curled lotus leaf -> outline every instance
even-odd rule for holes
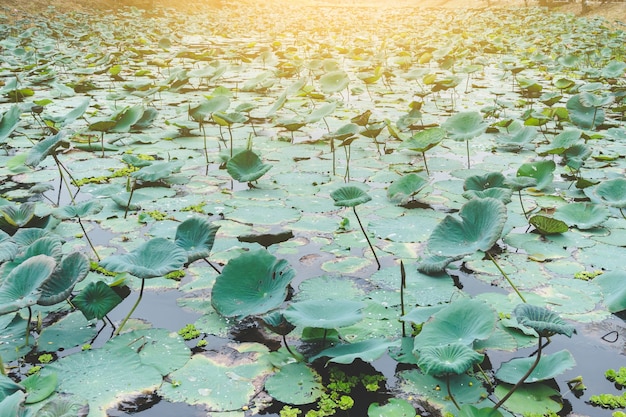
[[[479,112],[473,111],[467,112],[460,112],[448,118],[441,126],[446,130],[448,137],[456,141],[464,141],[472,139],[484,133],[488,126]]]
[[[436,226],[428,240],[427,246],[429,253],[437,256],[452,257],[471,254],[479,250],[486,251],[490,249],[500,237],[507,217],[506,208],[502,202],[493,198],[488,197],[481,199],[473,199],[464,204],[459,213],[459,218],[448,215]]]
[[[626,208],[626,178],[616,178],[604,181],[599,184],[593,189],[593,193],[601,199],[605,203],[613,207],[622,208]]]
[[[265,250],[261,249],[254,251],[243,253],[236,258],[230,260],[216,280],[211,292],[211,303],[215,310],[222,316],[243,318],[249,316],[264,314],[280,306],[284,301],[287,295],[287,287],[295,275],[294,271],[286,260],[278,259]]]
[[[436,146],[442,141],[446,134],[446,132],[443,128],[433,127],[416,133],[411,137],[403,142],[400,146],[402,148],[406,148],[418,152],[425,152]]]
[[[42,292],[37,304],[45,306],[49,306],[63,301],[69,297],[75,285],[86,277],[90,270],[90,262],[86,255],[78,252],[74,252],[63,258],[51,276],[42,284],[41,288]]]
[[[245,150],[238,153],[228,160],[226,167],[227,171],[234,180],[242,182],[250,182],[258,180],[260,178],[272,168],[272,164],[264,164],[259,156],[254,152],[250,150]]]
[[[42,283],[51,276],[55,268],[56,264],[55,260],[51,257],[44,255],[38,255],[29,258],[17,266],[4,278],[0,287],[0,315],[14,312],[26,307],[36,304],[40,297]]]
[[[468,190],[482,191],[493,188],[502,188],[506,187],[505,182],[505,178],[503,174],[499,172],[491,172],[484,175],[476,175],[468,177],[464,182],[463,189],[467,191]]]
[[[145,279],[163,276],[171,272],[178,270],[183,267],[187,260],[187,252],[176,244],[164,238],[153,238],[138,247],[132,251],[125,254],[117,255],[113,255],[101,261],[101,266],[110,271],[115,272],[127,272],[141,279]]]
[[[480,354],[466,344],[460,343],[450,343],[450,344],[435,346],[426,346],[418,350],[418,366],[427,374],[437,376],[453,374],[461,374],[465,372],[475,364],[483,361],[484,355]]]
[[[63,144],[63,140],[66,135],[66,131],[60,131],[56,134],[48,137],[39,142],[31,148],[27,155],[25,163],[27,166],[36,167],[49,155],[56,151],[57,148]]]
[[[95,319],[101,320],[120,303],[122,302],[122,298],[108,285],[102,281],[91,282],[77,295],[72,299],[72,303],[82,312],[86,319],[90,320]]]
[[[139,180],[149,182],[154,182],[164,180],[168,178],[173,174],[179,172],[183,165],[183,161],[171,161],[167,162],[161,161],[151,163],[153,164],[143,167],[139,170],[132,173],[131,176]]]
[[[11,204],[0,206],[0,215],[2,215],[4,222],[11,226],[16,227],[22,227],[29,223],[33,219],[35,215],[35,203],[23,203],[18,205]]]
[[[571,353],[565,349],[550,355],[542,355],[536,367],[524,382],[534,383],[551,379],[569,369],[575,366],[575,361]],[[527,357],[525,358],[515,358],[507,362],[503,363],[496,373],[496,377],[500,380],[504,382],[513,384],[520,380],[524,375],[533,365],[537,357]]]
[[[569,230],[567,223],[549,216],[538,214],[533,216],[529,219],[529,223],[536,228],[537,231],[543,235],[547,235],[564,233]]]
[[[361,311],[366,305],[362,302],[346,300],[306,300],[293,303],[284,311],[284,315],[287,320],[293,324],[306,327],[329,329],[336,329],[352,325],[360,321],[363,317]]]
[[[609,218],[610,214],[608,209],[604,206],[587,202],[577,202],[558,207],[554,214],[554,218],[562,221],[571,226],[575,226],[579,229],[590,229],[599,226]]]
[[[175,240],[176,245],[184,249],[187,253],[188,258],[187,263],[191,263],[195,261],[209,256],[211,250],[214,244],[216,234],[220,226],[212,223],[207,219],[199,217],[192,217],[179,224],[176,231]]]
[[[411,173],[404,176],[395,181],[388,187],[387,196],[391,201],[397,204],[404,204],[408,202],[428,184],[428,181],[424,178],[415,173]]]
[[[344,186],[331,192],[331,196],[336,206],[349,207],[354,207],[361,204],[365,203],[371,200],[371,196],[364,191],[360,188],[356,186]]]
[[[21,112],[19,105],[14,105],[0,117],[0,144],[5,142],[6,140],[19,124]]]
[[[322,92],[327,94],[339,92],[345,89],[348,85],[350,81],[348,75],[345,71],[341,70],[335,70],[323,75],[319,80],[320,84],[320,88]]]
[[[513,312],[520,324],[533,329],[540,335],[545,337],[549,337],[555,334],[562,334],[571,337],[576,331],[575,327],[567,323],[557,314],[545,308],[525,303],[517,306]]]
[[[102,203],[98,200],[89,200],[87,201],[81,202],[74,205],[67,205],[56,209],[52,211],[52,215],[58,219],[65,220],[77,217],[83,217],[92,214],[96,214],[100,212],[103,207]]]
[[[556,167],[555,161],[550,160],[543,161],[539,161],[522,164],[516,174],[517,176],[532,177],[537,181],[536,188],[541,190],[548,186],[553,180],[553,173]]]

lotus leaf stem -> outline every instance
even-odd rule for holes
[[[534,362],[524,375],[520,379],[503,398],[498,401],[493,408],[493,411],[497,409],[505,402],[510,398],[517,388],[519,388],[530,375],[539,363],[541,356],[543,346],[542,345],[542,337],[543,336],[539,335],[538,344],[538,348],[536,354],[537,354],[536,358]]]
[[[528,220],[528,215],[526,211],[524,206],[522,197],[521,192],[521,190],[518,190],[518,195],[520,203],[522,210],[522,212],[527,220]]]
[[[30,306],[27,307],[28,311],[28,318],[26,323],[25,342],[25,346],[28,346],[29,342],[30,330],[30,325],[32,318],[32,310]]]
[[[287,335],[282,335],[282,339],[286,349],[294,358],[298,358],[297,357],[293,351],[291,349],[287,341],[286,336]]]
[[[373,246],[366,232],[358,215],[356,210],[356,206],[353,206],[353,211],[357,220],[358,223],[367,241],[369,246],[372,251],[377,264],[378,270],[382,269],[381,268],[381,265]]]
[[[428,167],[426,157],[425,151],[422,151],[422,154],[424,162],[425,169],[428,176],[430,176],[429,168]]]
[[[406,287],[406,274],[404,266],[403,261],[400,262],[401,278],[400,294],[401,310],[401,316],[405,316],[404,291]],[[402,337],[406,337],[406,326],[404,321],[401,321],[402,325]]]
[[[133,306],[127,315],[123,320],[119,326],[114,333],[114,337],[115,336],[119,335],[124,326],[139,304],[142,298],[145,284],[145,279],[141,279],[141,285],[140,292],[138,298]]]
[[[458,410],[460,410],[460,407],[452,393],[450,387],[450,375],[448,374],[446,374],[446,384],[448,395],[450,399]]]
[[[470,169],[470,155],[469,144],[469,140],[466,139],[466,145],[467,161],[468,169]]]
[[[524,297],[520,292],[516,286],[511,280],[506,273],[500,266],[493,256],[488,252],[486,253],[499,271],[504,277],[514,290],[516,293],[524,303],[528,303]]]
[[[625,216],[624,212],[622,208],[619,208],[620,213],[625,220],[626,218],[626,214]]]
[[[85,229],[80,217],[78,217],[78,222],[88,243],[95,255],[98,261],[101,261],[101,259],[91,240],[88,235],[87,231]]]
[[[130,206],[132,198],[134,193],[136,182],[136,180],[135,180],[130,190],[130,193],[128,201],[126,205],[124,216],[124,219],[126,219]]]
[[[81,189],[77,185],[77,181],[73,177],[69,171],[61,162],[58,158],[55,152],[51,154],[57,166],[62,183],[64,183],[68,191],[69,196],[72,203],[74,204],[75,202],[74,196],[63,173],[64,170],[66,172],[72,181],[77,187],[79,191]]]

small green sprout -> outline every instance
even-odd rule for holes
[[[54,358],[51,354],[46,353],[39,356],[38,359],[39,363],[44,364],[50,363]]]
[[[619,370],[610,369],[605,372],[605,376],[609,381],[614,382],[619,385],[622,386],[626,386],[626,367],[620,367]]]
[[[294,408],[288,405],[286,405],[280,410],[279,417],[296,417],[300,415],[302,411],[300,409]]]
[[[611,409],[626,408],[626,392],[620,396],[612,394],[606,394],[592,395],[589,400],[591,404],[604,408]]]
[[[185,276],[185,272],[181,270],[176,270],[178,271],[173,271],[169,273],[164,276],[166,279],[170,279],[174,280],[179,281]]]
[[[209,344],[208,343],[205,339],[202,339],[197,342],[196,346],[200,348],[205,347]]]
[[[204,214],[205,212],[203,208],[206,204],[207,203],[203,201],[195,205],[191,205],[183,208],[180,210],[184,212],[190,212],[188,211]]]
[[[41,366],[33,366],[27,371],[27,375],[32,375],[40,371],[41,370]]]
[[[88,343],[87,343],[83,345],[82,344],[81,350],[83,351],[90,350],[92,347],[92,345]]]

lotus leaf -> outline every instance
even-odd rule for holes
[[[319,80],[320,86],[321,91],[326,94],[330,94],[342,91],[347,87],[350,81],[348,75],[345,71],[341,70],[335,70],[323,75]]]
[[[63,141],[66,135],[66,131],[59,131],[57,134],[47,137],[32,147],[28,153],[25,163],[28,166],[35,168],[49,155],[56,152],[57,148],[63,144]]]
[[[439,274],[444,271],[447,266],[451,263],[455,261],[459,260],[466,256],[466,254],[461,254],[459,255],[453,256],[431,255],[425,258],[420,260],[417,268],[419,272],[430,275],[435,275]]]
[[[228,160],[226,167],[228,172],[236,181],[245,182],[249,182],[256,181],[271,169],[272,165],[268,164],[264,164],[257,154],[250,150],[245,150],[238,153]]]
[[[0,144],[4,143],[9,136],[15,129],[18,125],[20,120],[21,112],[19,105],[13,105],[10,109],[5,112],[0,119]]]
[[[285,300],[287,293],[287,287],[295,275],[295,271],[291,267],[286,260],[279,260],[264,249],[244,253],[229,261],[216,281],[212,289],[211,304],[218,313],[226,317],[235,317],[242,318],[253,315],[260,315],[280,306]]]
[[[472,405],[468,404],[464,404],[459,411],[458,417],[502,417],[502,413],[498,410],[494,410],[492,407],[478,408]]]
[[[41,372],[42,377],[52,374],[56,374],[58,378],[58,391],[85,399],[89,404],[89,416],[105,416],[107,409],[114,406],[126,398],[130,398],[144,392],[151,392],[157,389],[162,383],[162,376],[154,367],[144,364],[137,353],[125,346],[121,347],[110,348],[105,344],[103,348],[87,350],[63,357],[54,362],[47,364]]]
[[[77,296],[72,299],[72,303],[79,309],[88,320],[96,319],[101,320],[115,307],[122,302],[122,298],[103,281],[97,281],[95,282],[90,282]]]
[[[436,146],[442,141],[446,134],[446,131],[442,128],[430,128],[416,133],[411,137],[403,142],[401,145],[402,148],[406,148],[418,152],[425,152]]]
[[[305,118],[308,123],[314,123],[332,114],[335,110],[337,106],[337,102],[331,102],[325,104],[314,110]]]
[[[472,111],[467,112],[461,112],[449,117],[441,126],[446,130],[448,137],[456,141],[466,141],[483,134],[486,130],[488,125],[483,119],[482,115],[478,112]]]
[[[392,202],[402,205],[408,202],[428,184],[427,180],[417,174],[411,173],[413,174],[408,174],[395,181],[388,187],[387,196]]]
[[[50,306],[65,300],[70,296],[75,284],[83,280],[90,271],[90,264],[89,260],[84,254],[77,252],[73,252],[62,259],[58,266],[55,269],[53,273],[41,286],[41,295],[37,303],[44,306]]]
[[[465,372],[475,364],[483,361],[484,355],[478,353],[464,343],[451,343],[443,345],[428,345],[417,349],[418,365],[423,372],[427,374],[436,376],[454,374],[461,374]]]
[[[102,203],[98,200],[93,199],[78,203],[74,205],[67,205],[56,209],[52,211],[52,215],[58,219],[65,220],[77,217],[82,217],[87,216],[91,214],[96,214],[101,211],[103,207]]]
[[[97,328],[79,311],[75,311],[68,314],[52,324],[43,328],[37,340],[39,352],[56,352],[71,349],[89,342],[97,335]]]
[[[141,279],[145,279],[163,276],[173,271],[179,270],[187,261],[187,252],[176,244],[164,238],[153,238],[138,247],[132,251],[121,255],[113,255],[101,261],[101,266],[110,271],[115,272],[127,272]]]
[[[187,253],[187,265],[199,259],[208,257],[213,246],[216,234],[220,226],[212,223],[205,218],[197,217],[192,217],[179,224],[176,230],[175,241],[176,245],[184,249]]]
[[[0,402],[1,417],[6,417],[21,416],[25,399],[26,394],[22,391],[17,391],[2,399]]]
[[[436,226],[428,240],[427,247],[429,252],[435,256],[452,257],[474,253],[478,250],[485,251],[489,250],[501,236],[502,231],[507,218],[505,205],[498,200],[489,197],[482,199],[473,199],[464,204],[459,214],[460,220],[448,215]]]
[[[312,361],[324,357],[328,357],[330,362],[345,364],[353,363],[357,358],[366,362],[373,362],[387,352],[390,347],[399,347],[400,340],[391,341],[384,339],[368,339],[360,342],[349,344],[343,344],[331,347],[322,351],[309,359]]]
[[[183,161],[171,161],[167,162],[163,161],[153,162],[151,165],[143,167],[139,170],[131,173],[132,177],[142,181],[150,182],[154,182],[168,179],[173,174],[179,172],[183,165]]]
[[[27,395],[25,403],[28,404],[33,404],[41,401],[47,398],[55,391],[57,384],[57,377],[54,373],[42,376],[36,373],[24,379],[21,383],[26,389],[26,393]]]
[[[335,140],[343,141],[357,134],[359,130],[358,125],[353,123],[349,123],[342,126],[334,132],[324,135]]]
[[[580,140],[582,132],[577,129],[573,130],[566,130],[560,133],[552,139],[552,140],[548,145],[540,146],[536,150],[539,155],[544,155],[555,154],[559,155],[564,153],[568,149],[574,145]]]
[[[363,318],[361,311],[366,305],[362,302],[346,300],[323,300],[313,300],[299,301],[291,304],[283,313],[286,319],[297,326],[327,329],[337,329],[355,324]]]
[[[626,178],[613,178],[615,179],[606,180],[597,185],[593,190],[593,193],[597,196],[604,202],[613,207],[622,208],[626,208]]]
[[[457,343],[465,344],[470,346],[477,340],[485,340],[493,333],[496,323],[496,314],[485,302],[469,299],[463,299],[452,303],[434,314],[423,326],[422,330],[415,338],[415,350],[419,352],[423,347],[431,345],[436,346]]]
[[[35,203],[23,203],[19,205],[14,205],[12,204],[8,205],[0,206],[0,213],[5,223],[11,226],[19,228],[26,225],[34,218],[35,214]]]
[[[0,315],[14,312],[26,307],[36,304],[40,297],[41,293],[41,286],[52,274],[55,268],[56,264],[55,260],[51,257],[44,255],[36,255],[27,259],[14,268],[2,281],[0,288]]]
[[[374,402],[369,405],[368,410],[368,417],[415,417],[416,413],[415,409],[409,401],[398,398],[390,398],[388,402],[384,405]]]
[[[545,308],[524,303],[517,306],[513,311],[519,323],[533,329],[540,335],[545,337],[549,337],[555,334],[563,334],[569,337],[576,332],[575,327],[568,324],[555,313]]]
[[[568,350],[562,350],[556,353],[548,355],[542,355],[537,366],[524,382],[532,383],[551,379],[571,368],[575,366],[575,362],[573,357]],[[534,363],[536,359],[535,357],[529,357],[527,358],[516,358],[502,364],[494,376],[500,380],[507,383],[516,383],[522,378]]]
[[[71,417],[80,416],[81,414],[87,412],[83,409],[87,406],[75,401],[70,398],[56,398],[42,406],[37,413],[37,417]]]
[[[517,176],[531,177],[536,179],[537,183],[536,188],[542,190],[552,183],[553,177],[553,173],[556,167],[555,161],[548,160],[546,161],[541,161],[526,163],[520,166],[520,167],[517,171]]]
[[[562,221],[549,216],[539,214],[533,216],[529,219],[529,223],[536,228],[538,232],[544,235],[548,235],[564,233],[568,231],[569,229],[568,225]]]
[[[557,208],[554,214],[554,218],[564,222],[570,226],[574,226],[582,230],[589,229],[597,227],[606,221],[610,215],[609,210],[605,207],[600,205],[587,202],[574,202]]]
[[[599,285],[604,293],[604,303],[610,312],[617,313],[626,309],[626,274],[622,271],[609,271],[611,272],[606,272],[595,278],[594,278],[593,282]]]
[[[563,405],[558,399],[560,396],[560,392],[545,384],[531,384],[518,387],[509,399],[504,403],[503,407],[517,414],[530,413],[535,413],[541,415],[551,412],[556,413],[562,409]],[[503,398],[511,388],[500,383],[495,389],[494,395],[498,398]]]
[[[333,198],[335,206],[350,207],[354,207],[361,204],[365,203],[371,200],[371,198],[365,191],[360,188],[356,186],[344,186],[331,192],[331,197]]]
[[[113,132],[129,132],[132,126],[141,120],[144,112],[143,106],[139,105],[135,105],[124,109],[114,116],[115,124],[110,130]]]
[[[563,153],[563,157],[566,165],[573,170],[576,171],[580,170],[586,159],[588,159],[592,154],[591,148],[587,145],[582,143],[578,143],[569,148]],[[579,184],[581,184],[581,179],[576,185],[581,188]]]
[[[270,376],[265,383],[265,389],[274,399],[288,404],[299,405],[308,404],[312,403],[316,400],[323,394],[324,390],[320,375],[304,363],[299,362],[297,363],[290,363],[280,368],[278,372]]]
[[[505,178],[503,174],[499,172],[493,172],[482,175],[477,175],[471,176],[465,179],[463,187],[464,190],[472,190],[481,191],[486,190],[492,188],[502,188],[506,187],[505,182]]]
[[[600,108],[583,104],[583,100],[580,94],[576,94],[569,99],[566,106],[569,113],[570,118],[573,123],[583,129],[595,130],[600,125],[604,122],[605,114],[604,110]]]

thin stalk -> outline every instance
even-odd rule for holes
[[[228,128],[230,143],[230,158],[234,157],[233,156],[233,138],[231,125],[230,124],[227,126]]]
[[[466,140],[466,145],[467,161],[468,169],[470,169],[470,159],[469,144],[469,140]]]
[[[405,316],[404,291],[406,287],[406,275],[404,266],[403,261],[400,262],[401,276],[400,296],[401,308],[401,316]],[[405,322],[401,320],[402,326],[402,337],[406,337],[406,329]]]
[[[332,136],[330,139],[330,146],[333,157],[332,164],[333,176],[337,175],[336,174],[336,155],[334,143],[334,139]]]
[[[63,173],[63,169],[65,168],[58,158],[55,153],[52,153],[53,158],[56,162],[59,173],[61,180],[61,182],[65,185],[72,203],[73,205],[75,202],[74,197],[67,181],[64,174]],[[65,170],[68,174],[74,183],[76,183],[67,170],[66,168]]]
[[[518,194],[520,203],[522,210],[523,213],[526,219],[528,219],[528,215],[524,207],[522,198],[521,194],[521,190],[518,190]]]
[[[30,306],[27,307],[28,311],[28,318],[26,324],[25,342],[25,346],[28,346],[29,342],[30,330],[30,325],[32,318],[32,310]]]
[[[135,179],[131,188],[130,191],[129,199],[126,206],[124,215],[124,219],[126,219],[130,206],[133,194],[135,189],[136,181]]]
[[[206,170],[205,175],[208,175],[209,158],[208,154],[207,141],[206,131],[204,125],[201,123],[199,123],[200,129],[201,129],[203,134],[204,148],[206,166]]]
[[[203,260],[209,264],[209,266],[219,274],[221,274],[221,271],[213,264],[206,258],[203,258]]]
[[[380,270],[381,269],[381,265],[375,251],[373,246],[369,239],[360,219],[356,211],[356,206],[353,206],[353,210],[354,214],[363,233],[369,246],[372,251],[377,264],[378,270]]]
[[[119,335],[124,326],[137,307],[141,300],[142,299],[145,282],[145,279],[140,280],[142,281],[139,296],[137,300],[130,311],[119,326],[114,333],[114,337],[115,336]]]
[[[619,208],[620,213],[625,220],[626,218],[626,216],[622,208]]]
[[[450,385],[450,376],[448,375],[446,375],[446,383],[448,395],[450,399],[458,410],[460,410],[460,407],[455,398],[452,394],[451,392]]]
[[[101,259],[94,246],[85,229],[80,217],[78,217],[78,222],[88,243],[95,255],[99,262]]]
[[[542,337],[543,336],[539,335],[538,344],[537,354],[535,362],[532,365],[524,375],[499,402],[494,405],[493,410],[498,409],[502,404],[508,400],[517,388],[519,388],[530,375],[539,363],[542,351],[543,346],[542,345]]]
[[[428,177],[430,175],[428,165],[427,167],[427,162],[426,158],[425,151],[422,151],[422,154],[424,162],[425,169],[427,173]]]
[[[490,387],[492,390],[494,386],[492,383],[490,379],[486,374],[482,367],[481,368],[480,364],[476,364],[479,370],[485,381]]]
[[[491,254],[487,252],[487,254],[496,267],[499,271],[509,283],[516,293],[524,303],[527,303],[526,299],[523,296],[518,289],[505,272],[500,266],[495,259]]]
[[[283,342],[287,351],[295,358],[296,356],[288,344],[286,337],[286,335],[282,335]]]

